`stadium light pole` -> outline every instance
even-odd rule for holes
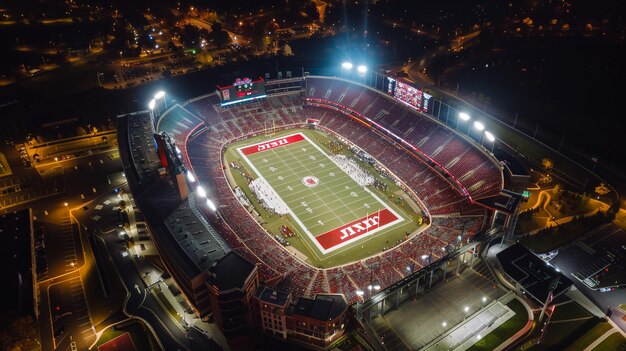
[[[163,98],[165,109],[167,109],[167,103],[165,97],[165,92],[163,91],[159,91],[155,94],[154,99],[157,100]]]
[[[149,107],[153,123],[153,124],[156,130],[156,119],[154,109],[156,105],[156,101],[157,100],[153,99],[149,101],[148,107]]]
[[[467,122],[472,118],[465,112],[460,112],[458,113],[456,129],[458,130],[459,126],[459,121]]]
[[[483,134],[482,132],[484,131],[485,127],[483,123],[479,121],[475,121],[473,124],[474,128],[480,132],[480,144],[482,145],[483,138]],[[468,127],[468,136],[469,134],[469,125]]]
[[[353,63],[348,61],[346,61],[341,64],[341,70],[344,76],[349,78],[352,71],[353,65]]]
[[[484,134],[486,138],[491,144],[491,153],[493,153],[493,150],[495,142],[495,137],[491,132],[487,131],[485,131]]]

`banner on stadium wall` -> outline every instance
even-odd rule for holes
[[[317,119],[307,118],[306,121],[307,124],[312,125],[318,125],[320,121],[321,120]]]

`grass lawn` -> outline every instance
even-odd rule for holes
[[[568,303],[560,305],[556,307],[554,313],[551,318],[552,322],[556,321],[560,321],[580,318],[591,317],[591,314],[585,309],[577,303],[572,301]]]
[[[611,351],[624,350],[626,347],[626,338],[619,333],[620,332],[615,332],[607,337],[605,340],[595,347],[592,351]]]
[[[280,227],[285,224],[295,233],[295,237],[285,238],[291,246],[307,257],[309,262],[318,267],[326,268],[355,261],[374,254],[404,239],[405,235],[418,229],[419,217],[401,197],[401,189],[391,181],[381,176],[369,165],[360,161],[346,147],[333,153],[329,146],[332,137],[320,131],[290,129],[271,136],[259,136],[229,145],[225,156],[228,164],[234,162],[241,170],[229,168],[234,180],[246,195],[261,218],[264,228],[273,235],[281,236]],[[389,187],[384,191],[372,186],[362,187],[329,158],[333,154],[341,154],[349,157],[378,180]],[[288,215],[272,214],[263,207],[248,185],[249,180],[263,178],[288,209]],[[381,225],[341,232],[346,225],[359,222],[373,216],[379,216]],[[298,135],[297,140],[262,151],[257,151],[258,145],[271,140],[279,140],[288,135]],[[310,176],[317,178],[317,184],[310,186],[304,182]],[[385,216],[390,218],[385,226]]]
[[[603,322],[598,324],[565,349],[565,351],[574,351],[583,350],[592,343],[605,333],[613,327],[607,322]]]
[[[469,348],[470,351],[487,350],[492,350],[507,340],[525,326],[528,320],[528,315],[524,306],[516,298],[506,305],[513,310],[516,314],[507,321],[477,342],[473,346]]]
[[[107,329],[102,335],[98,341],[94,350],[99,346],[123,334],[128,333],[131,337],[135,346],[138,351],[149,350],[158,350],[158,347],[152,347],[157,344],[153,341],[153,337],[147,328],[146,328],[139,322],[133,322],[120,327],[116,327],[114,331],[112,328]]]

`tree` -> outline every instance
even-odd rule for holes
[[[604,183],[600,183],[599,185],[595,187],[595,193],[599,196],[603,196],[609,193],[610,191],[610,190]]]
[[[549,171],[550,170],[553,168],[554,164],[553,160],[548,158],[544,158],[543,160],[542,158],[541,164],[543,168]]]

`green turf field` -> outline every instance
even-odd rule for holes
[[[287,130],[270,136],[258,136],[229,146],[226,155],[226,161],[237,163],[252,179],[263,178],[288,208],[288,214],[283,216],[272,214],[263,208],[248,186],[247,181],[240,173],[231,169],[232,176],[251,201],[264,222],[264,228],[273,234],[280,234],[280,226],[285,224],[295,232],[295,237],[285,238],[290,244],[289,250],[296,250],[308,258],[309,263],[324,268],[347,263],[378,253],[385,247],[389,248],[417,229],[419,217],[401,198],[401,190],[392,182],[379,176],[372,167],[353,158],[360,167],[388,185],[387,191],[381,191],[373,186],[363,187],[328,157],[333,153],[328,149],[328,142],[335,139],[319,130]],[[273,141],[290,135],[301,135],[302,140],[246,155],[246,150],[268,141]],[[359,221],[374,217],[380,218],[379,225],[372,221],[369,226]],[[339,231],[353,223],[361,223],[360,227]],[[354,155],[346,149],[339,153],[349,157]],[[314,184],[307,184],[308,177],[314,177]],[[326,239],[332,239],[330,244]]]

